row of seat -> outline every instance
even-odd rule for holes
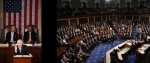
[[[60,16],[71,15],[75,14],[74,15],[78,14],[82,15],[83,14],[97,14],[110,13],[141,13],[145,14],[146,13],[150,13],[149,9],[150,11],[150,8],[141,8],[143,9],[139,8],[116,8],[118,9],[112,8],[103,8],[99,9],[91,8],[57,8],[57,15]]]

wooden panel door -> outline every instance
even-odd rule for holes
[[[37,54],[38,58],[38,63],[42,63],[41,57],[42,53],[41,47],[39,47],[37,48],[38,52]]]
[[[14,47],[7,47],[6,49],[5,47],[6,57],[6,63],[13,63],[13,59],[14,51]],[[0,52],[0,54],[1,54],[1,53]]]
[[[89,17],[89,23],[93,23],[94,21],[94,17]]]
[[[4,49],[0,49],[0,63],[6,63],[5,60],[6,62],[5,57],[5,50]]]
[[[60,26],[65,26],[69,25],[68,20],[59,20],[61,21],[57,21],[57,28],[62,27]]]
[[[79,24],[84,24],[88,22],[87,18],[79,18]]]
[[[70,24],[73,25],[77,25],[77,18],[73,19],[70,19]]]
[[[37,51],[36,47],[28,47],[29,50],[33,57],[32,58],[32,63],[38,63],[38,57],[37,55],[38,51],[37,53],[38,49]]]

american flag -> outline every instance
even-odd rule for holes
[[[19,34],[22,34],[24,32],[24,28],[29,25],[35,25],[37,28],[38,24],[38,0],[3,0],[3,23],[4,27],[3,25],[4,29],[7,25],[15,25]]]

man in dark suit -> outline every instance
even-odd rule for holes
[[[33,31],[32,26],[28,26],[28,31],[24,33],[24,39],[23,37],[24,43],[29,43],[34,44],[37,39],[36,33]]]
[[[14,44],[18,39],[18,33],[14,31],[16,31],[15,26],[11,26],[11,28],[9,32],[7,32],[6,37],[6,38],[5,42],[9,43],[13,43]]]
[[[14,47],[15,51],[14,50],[14,55],[31,55],[31,54],[28,49],[26,45],[23,45],[23,43],[21,39],[20,38],[17,42],[16,46]]]

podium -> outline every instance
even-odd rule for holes
[[[26,55],[15,55],[13,58],[13,63],[31,63],[32,56]]]

